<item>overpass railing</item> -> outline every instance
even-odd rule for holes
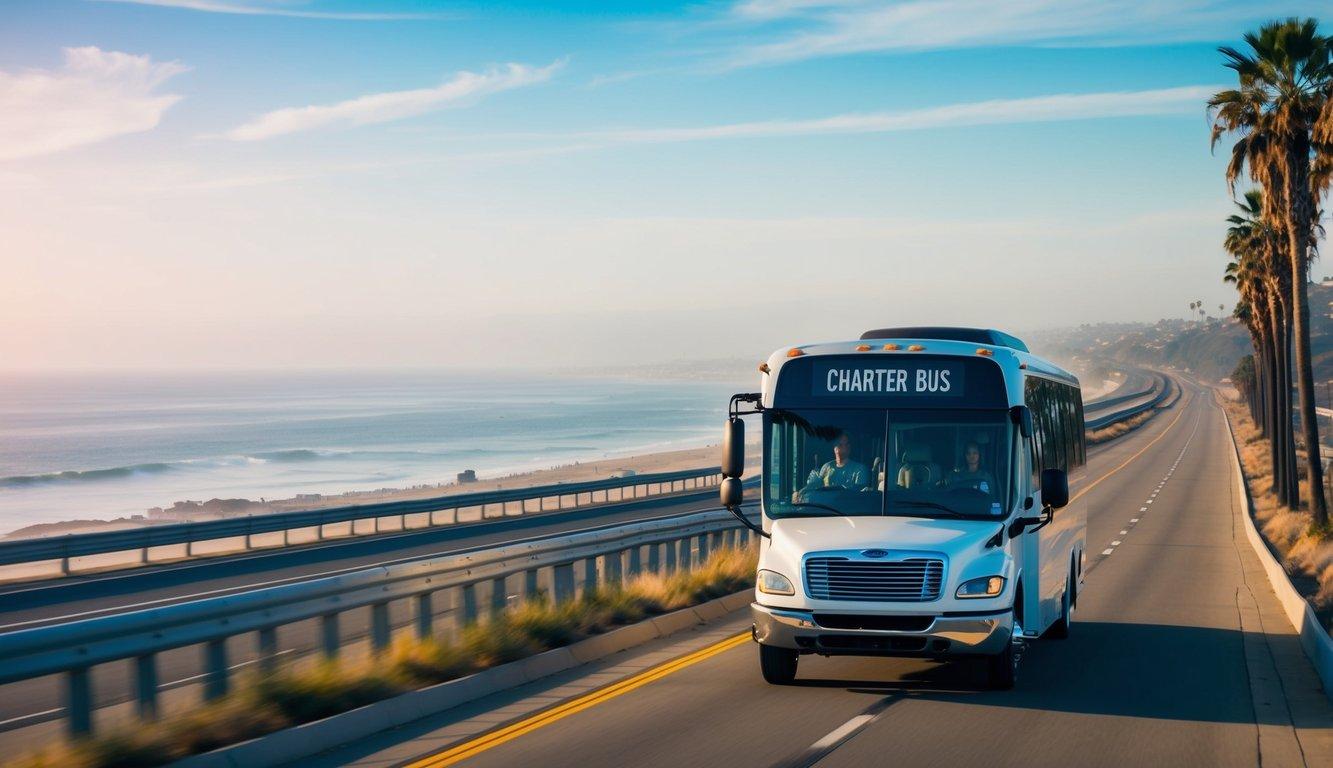
[[[340,621],[351,612],[369,610],[369,643],[374,652],[384,651],[391,642],[390,604],[406,604],[412,615],[409,625],[418,637],[431,637],[437,630],[437,599],[449,591],[456,630],[476,622],[483,612],[497,613],[507,605],[512,579],[523,596],[548,595],[558,603],[573,600],[582,592],[644,571],[662,573],[689,569],[718,547],[748,543],[750,535],[729,512],[718,510],[598,529],[471,552],[426,558],[296,583],[0,634],[0,686],[54,674],[65,678],[67,730],[77,736],[93,733],[94,694],[91,671],[98,666],[131,659],[131,684],[140,718],[154,718],[159,710],[158,655],[194,645],[202,648],[204,699],[221,698],[232,685],[229,655],[237,646],[227,641],[251,634],[255,639],[253,656],[261,670],[275,670],[280,655],[279,636],[291,639],[296,633],[278,630],[303,621],[316,620],[316,651],[328,658],[337,657],[349,641],[340,630]]]
[[[478,508],[480,519],[521,515],[550,509],[561,510],[601,502],[626,501],[717,486],[721,479],[719,466],[695,469],[580,482],[449,495],[430,498],[220,519],[207,521],[152,525],[133,529],[73,534],[0,542],[0,567],[58,560],[61,573],[69,574],[72,558],[117,553],[139,553],[139,563],[147,563],[154,548],[183,545],[185,558],[197,555],[196,544],[235,539],[236,543],[229,551],[293,545],[293,532],[306,531],[300,542],[322,541],[327,537],[382,533],[385,521],[393,523],[393,530],[411,530],[458,522],[458,511]],[[358,531],[358,522],[370,530]],[[269,533],[268,540],[255,540]]]

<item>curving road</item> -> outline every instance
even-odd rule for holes
[[[711,651],[626,692],[572,708],[567,716],[549,717],[564,689],[527,688],[526,697],[502,697],[328,753],[314,765],[447,765],[494,766],[653,766],[1088,765],[1333,765],[1333,714],[1241,531],[1227,427],[1209,392],[1186,381],[1183,400],[1135,433],[1092,455],[1090,463],[1087,583],[1070,640],[1043,640],[1028,648],[1015,691],[986,692],[978,665],[914,660],[803,657],[796,686],[776,687],[761,682],[753,643],[733,640],[749,628],[743,615],[704,638],[686,639],[657,656],[695,652],[705,640]],[[495,739],[495,728],[516,717],[513,735]],[[613,671],[591,669],[598,686],[616,680]],[[632,658],[620,666],[638,672]]]

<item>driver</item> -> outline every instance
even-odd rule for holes
[[[989,494],[995,486],[995,481],[990,472],[983,468],[980,448],[977,442],[968,442],[965,447],[964,454],[964,466],[953,470],[948,480],[948,488],[972,488]]]
[[[818,470],[812,471],[805,486],[793,494],[793,501],[800,502],[806,494],[819,488],[863,489],[868,485],[869,473],[865,465],[851,458],[851,441],[849,435],[845,432],[840,432],[833,446],[834,460],[826,463]]]

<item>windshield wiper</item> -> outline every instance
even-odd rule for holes
[[[814,502],[789,502],[789,506],[800,507],[809,507],[827,510],[839,516],[846,516],[843,511],[831,506]]]
[[[902,499],[900,500],[891,501],[891,504],[898,505],[905,505],[935,509],[947,512],[956,517],[965,517],[965,514],[945,505],[936,502],[921,500]]]

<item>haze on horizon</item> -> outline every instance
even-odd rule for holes
[[[1017,329],[1179,317],[1196,298],[1212,311],[1234,298],[1221,281],[1223,221],[1232,208],[1222,177],[1225,147],[1210,155],[1204,99],[1228,80],[1215,49],[1262,19],[1328,10],[1312,2],[1034,0],[1009,6],[970,0],[587,4],[146,0],[7,2],[0,27],[0,269],[0,369],[572,366],[759,355],[786,343],[848,337],[884,324],[965,324]]]

